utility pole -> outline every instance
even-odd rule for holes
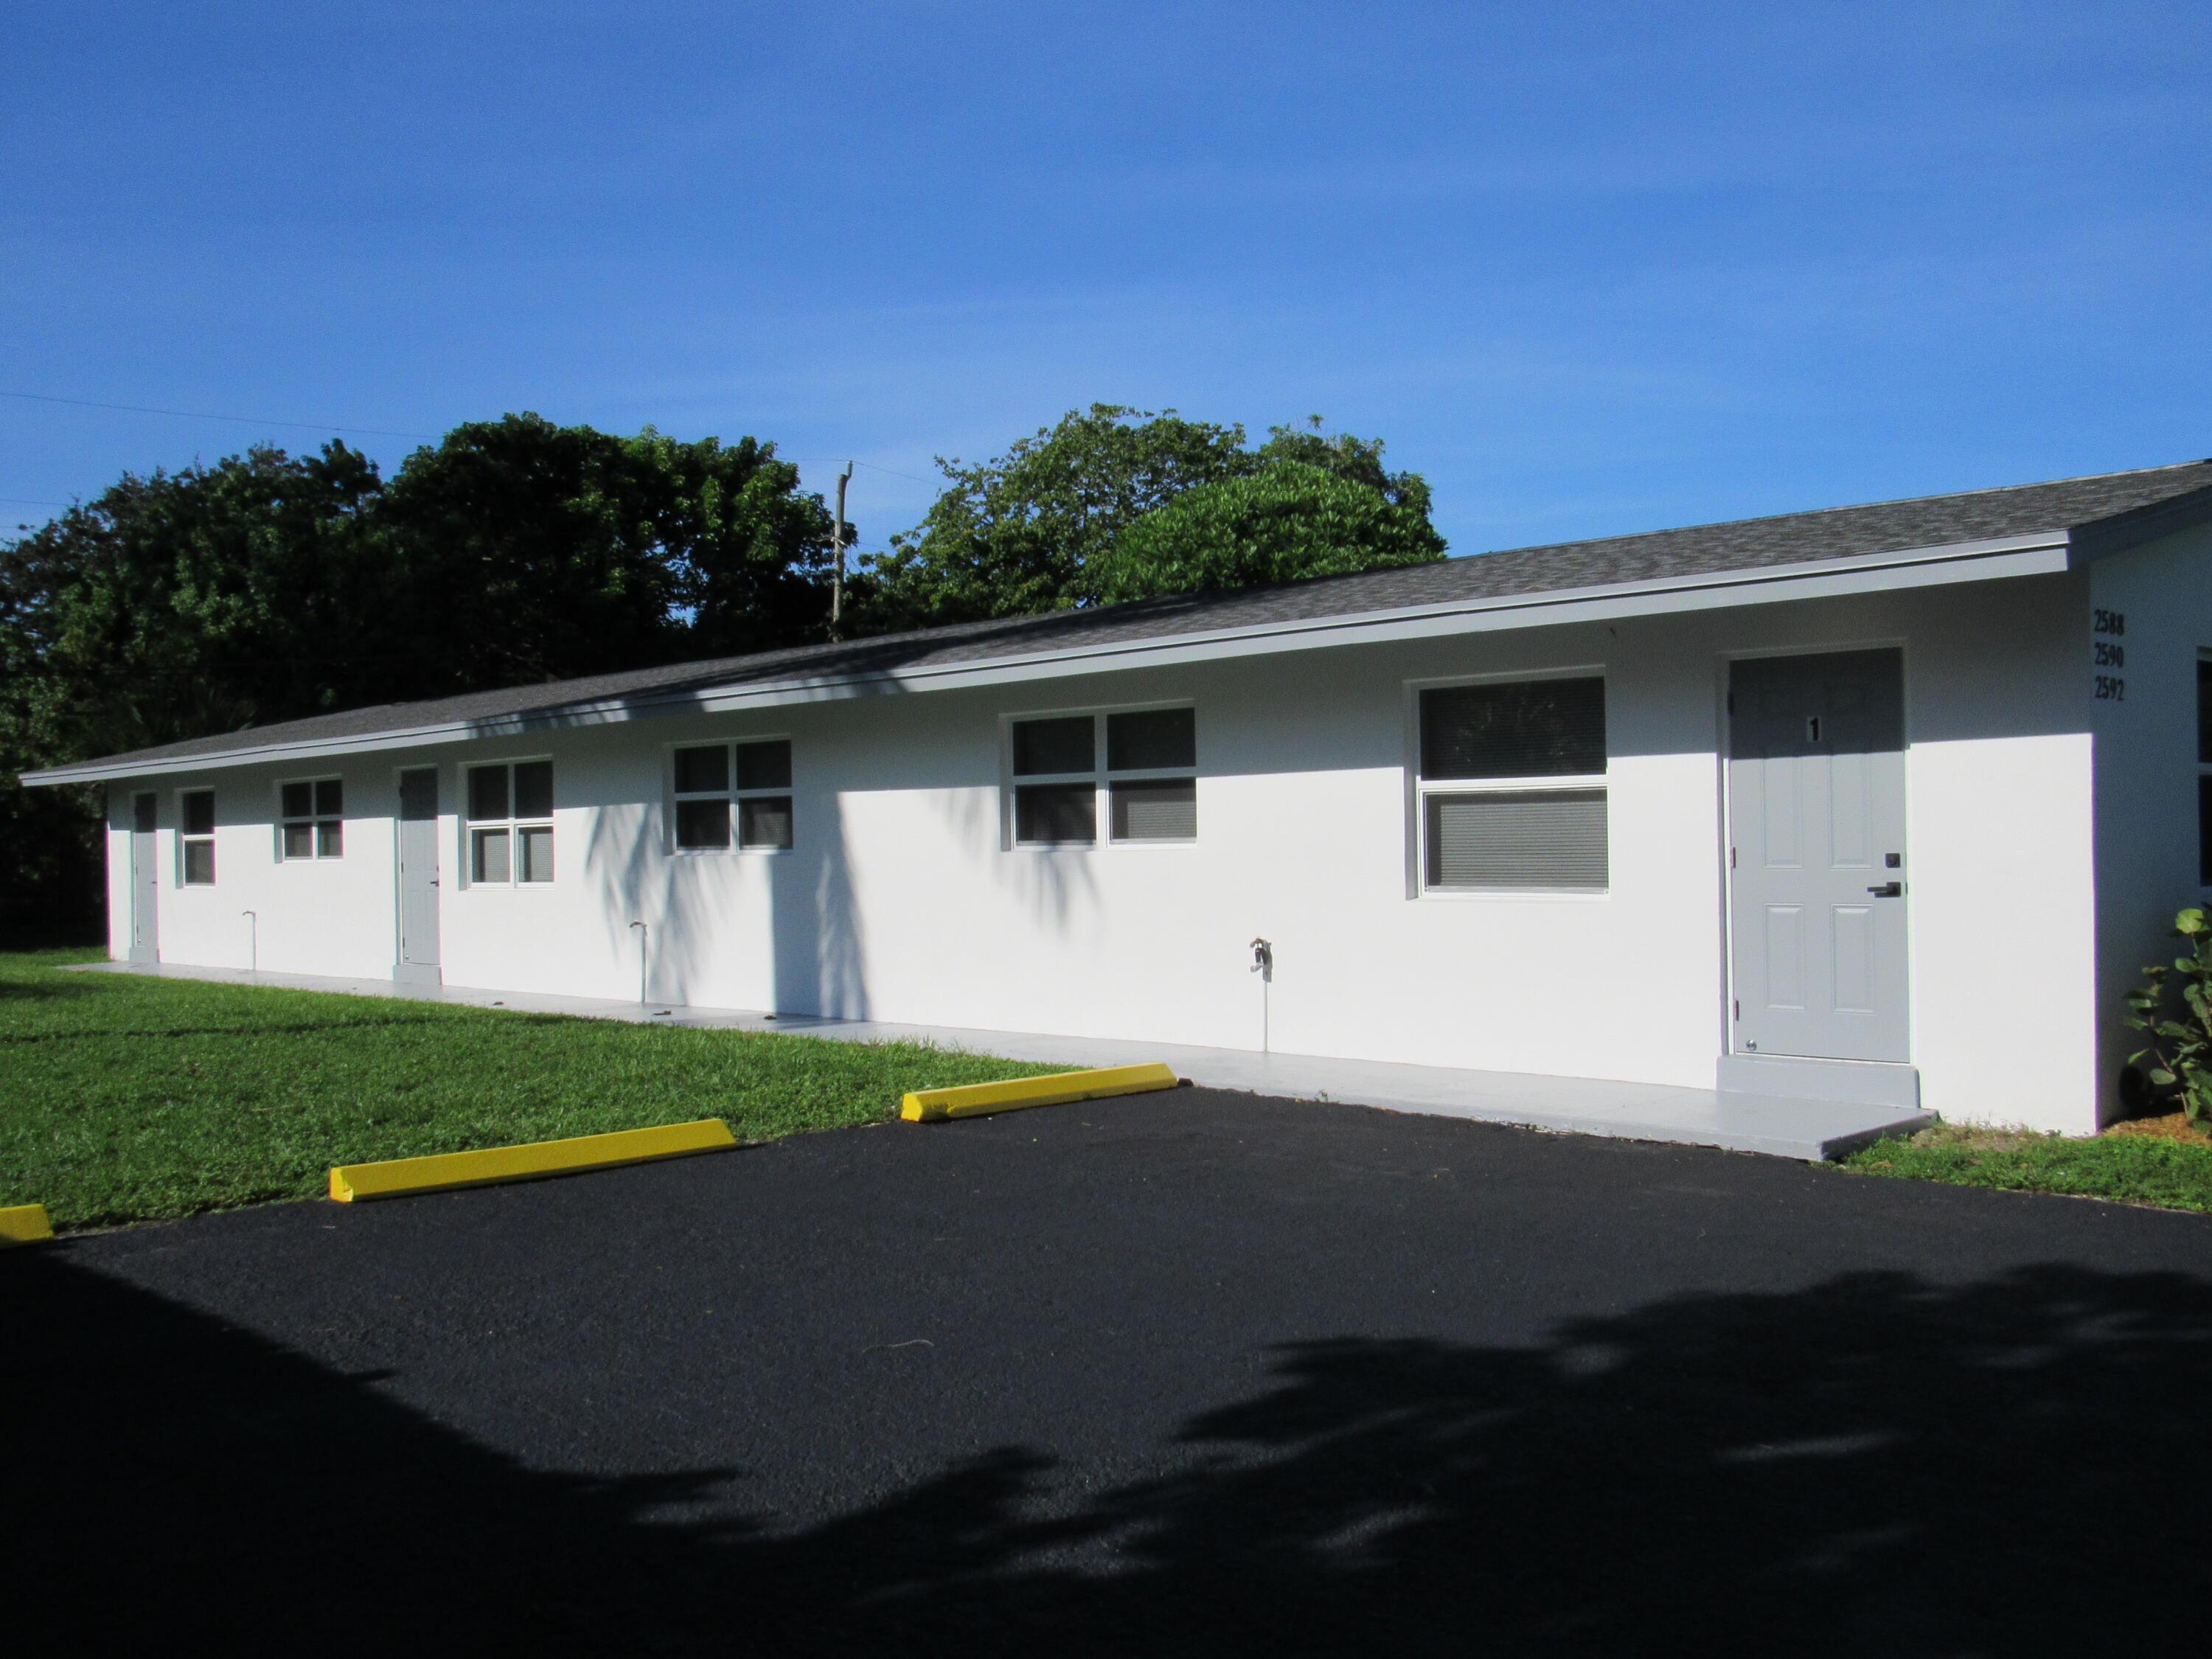
[[[841,624],[846,563],[846,535],[845,507],[848,485],[854,471],[854,461],[848,460],[837,479],[835,521],[836,554],[831,622],[832,638],[837,637]]]

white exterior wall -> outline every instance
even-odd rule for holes
[[[2090,746],[2077,674],[2086,577],[2061,575],[1267,656],[908,696],[884,696],[724,716],[681,715],[290,769],[345,775],[349,819],[342,866],[272,863],[273,768],[163,780],[163,846],[174,843],[175,783],[218,788],[218,886],[163,893],[161,954],[171,961],[244,965],[244,908],[260,909],[263,969],[388,975],[396,951],[392,824],[398,765],[440,764],[444,802],[443,972],[447,983],[605,997],[638,994],[638,920],[653,928],[651,994],[671,1002],[1244,1048],[1260,1046],[1261,993],[1248,942],[1273,941],[1273,1045],[1278,1051],[1708,1086],[1727,1034],[1721,732],[1728,653],[1900,643],[1906,650],[1914,1047],[1927,1104],[1948,1114],[2087,1129],[2096,1091]],[[1607,676],[1611,890],[1606,896],[1412,896],[1409,681],[1575,666]],[[1200,837],[1195,844],[1016,850],[1003,844],[1001,717],[1183,698],[1197,707]],[[678,743],[769,735],[793,738],[799,845],[791,852],[672,855],[665,843],[666,750]],[[457,762],[555,757],[558,880],[544,890],[472,890],[461,879]],[[127,784],[116,785],[113,856],[127,862]]]
[[[164,961],[243,969],[250,966],[258,931],[258,966],[264,970],[357,977],[390,977],[394,962],[394,825],[398,803],[394,770],[377,761],[310,762],[289,767],[252,767],[133,780],[107,787],[111,956],[127,957],[131,934],[129,876],[132,797],[151,788],[159,796],[159,952]],[[340,859],[280,862],[276,859],[277,781],[337,776],[345,781],[344,854]],[[210,787],[216,792],[216,884],[185,887],[181,880],[180,793]]]
[[[2091,567],[2088,593],[2074,622],[2072,690],[2091,712],[2096,736],[2096,860],[2100,898],[2097,998],[2102,1049],[2098,1071],[2103,1115],[2108,1120],[2120,1111],[2117,1086],[2126,1059],[2144,1040],[2122,1023],[2125,992],[2142,983],[2144,963],[2174,958],[2180,943],[2169,936],[2176,911],[2203,902],[2198,857],[2197,662],[2212,646],[2212,529],[2202,528],[2101,560]],[[2097,634],[2093,628],[2098,610],[2124,617],[2125,634]],[[2093,660],[2099,641],[2123,647],[2124,662],[2100,665]],[[2096,678],[2124,680],[2124,696],[2097,697]]]

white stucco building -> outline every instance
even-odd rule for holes
[[[1413,569],[978,625],[320,717],[52,769],[27,781],[106,784],[113,955],[200,964],[587,995],[681,1004],[1251,1049],[1263,1042],[1253,940],[1273,945],[1269,1042],[1279,1052],[1906,1105],[2085,1133],[2114,1112],[2127,1041],[2119,998],[2205,880],[2212,752],[2199,696],[2212,638],[2212,462],[1457,559]]]

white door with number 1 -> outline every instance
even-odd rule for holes
[[[1736,1053],[1895,1062],[1909,1059],[1906,934],[1908,878],[1905,847],[1903,661],[1899,649],[1873,650],[1741,660],[1730,665],[1729,799],[1732,1048]]]

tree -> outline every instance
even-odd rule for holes
[[[1322,415],[1310,415],[1305,426],[1279,425],[1270,428],[1270,438],[1256,453],[1261,463],[1288,459],[1321,467],[1348,481],[1368,486],[1381,493],[1388,501],[1418,513],[1425,521],[1431,507],[1430,489],[1419,473],[1389,473],[1382,465],[1383,441],[1361,439],[1350,434],[1327,434]]]
[[[765,649],[818,638],[827,606],[818,580],[831,550],[831,522],[818,497],[799,495],[797,468],[755,440],[678,441],[648,428],[629,440],[526,414],[455,428],[437,447],[416,451],[393,477],[379,514],[403,592],[397,611],[411,638],[390,641],[392,652],[417,658],[416,696],[601,673],[695,657]]]
[[[339,442],[297,459],[270,447],[175,473],[125,477],[92,502],[75,507],[0,554],[0,632],[9,659],[8,701],[37,749],[60,757],[128,750],[337,705],[357,683],[374,678],[374,665],[362,661],[355,622],[375,566],[366,517],[381,488],[372,462]]]
[[[1186,421],[1171,410],[1155,413],[1116,404],[1096,404],[1015,443],[1003,457],[973,466],[940,457],[937,463],[949,483],[917,530],[891,538],[891,552],[870,561],[855,592],[855,617],[870,630],[1038,613],[1096,601],[1093,568],[1123,528],[1190,488],[1238,475],[1254,465],[1243,428]]]
[[[797,644],[825,637],[830,514],[768,443],[674,441],[649,428],[629,439],[525,415],[465,425],[409,457],[388,483],[366,456],[337,442],[307,458],[267,447],[177,472],[130,477],[0,551],[0,916],[66,910],[98,889],[89,800],[21,790],[15,772],[313,714]]]
[[[1255,473],[1194,488],[1128,526],[1097,570],[1097,597],[1109,602],[1398,567],[1441,559],[1446,546],[1423,512],[1389,499],[1379,489],[1301,460],[1278,459]]]
[[[1303,427],[1276,426],[1258,449],[1247,449],[1243,429],[1099,403],[1013,445],[1005,456],[973,467],[939,459],[948,485],[916,531],[891,538],[891,553],[867,562],[854,611],[868,631],[1034,613],[1211,586],[1376,568],[1442,556],[1445,544],[1429,525],[1430,490],[1418,474],[1386,471],[1381,441],[1325,433],[1319,416]]]
[[[374,674],[354,656],[349,623],[365,569],[363,516],[380,488],[374,466],[359,453],[336,443],[299,460],[267,448],[174,474],[130,477],[0,551],[0,919],[58,926],[94,910],[100,890],[97,791],[23,791],[14,775],[37,767],[173,740],[248,723],[263,709],[307,712],[334,704]]]

